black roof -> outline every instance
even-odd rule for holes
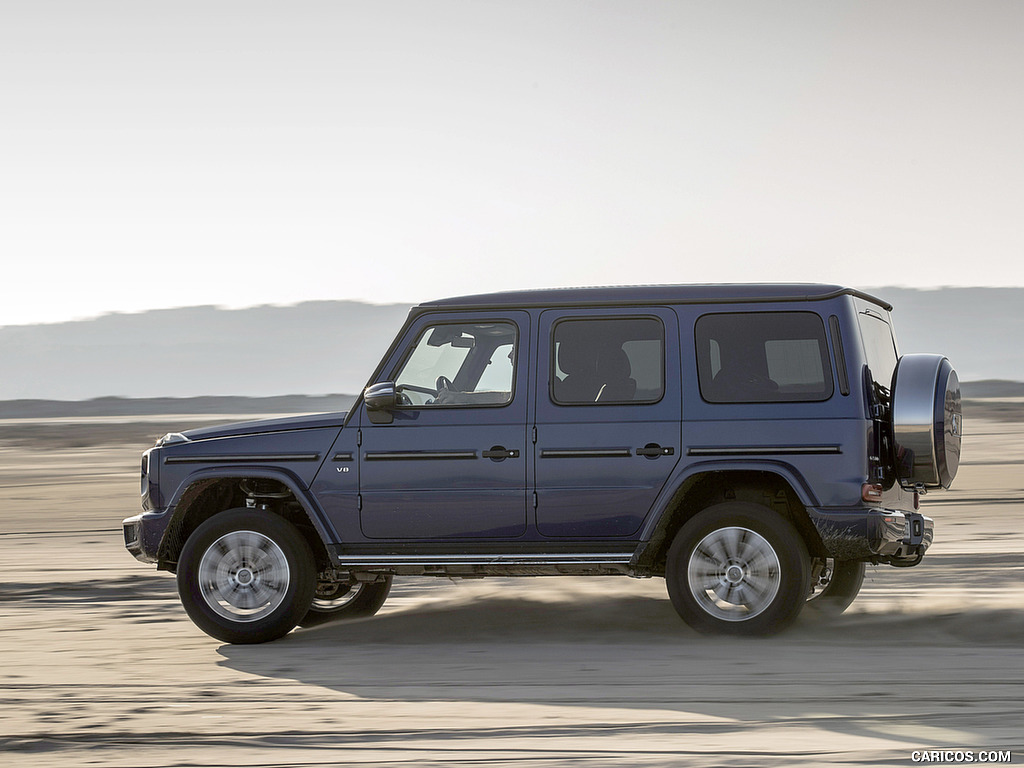
[[[533,307],[616,304],[638,305],[651,304],[749,303],[789,301],[819,301],[842,295],[852,295],[868,300],[888,310],[892,309],[891,305],[881,299],[856,290],[837,285],[805,283],[764,283],[760,284],[710,284],[586,287],[525,290],[463,296],[424,302],[420,308],[459,307],[471,307],[475,308],[516,306]]]

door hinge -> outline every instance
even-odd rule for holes
[[[532,431],[532,443],[536,445],[538,438],[538,431],[536,426],[533,426]]]
[[[357,446],[361,446],[362,442],[362,432],[361,428],[357,430]]]
[[[533,499],[533,508],[536,510],[538,507],[538,494],[534,491],[532,495]]]
[[[362,494],[357,494],[357,511],[361,511],[363,506]]]

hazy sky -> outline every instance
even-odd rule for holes
[[[0,325],[63,320],[110,312],[199,304],[232,306],[328,299],[411,302],[461,293],[559,285],[766,280],[828,281],[860,286],[1024,285],[1024,2],[968,2],[553,2],[288,2],[0,0]]]

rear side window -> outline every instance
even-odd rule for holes
[[[695,325],[695,334],[699,381],[702,398],[711,403],[742,403],[820,401],[830,399],[834,390],[830,359],[823,322],[817,314],[809,312],[752,312],[712,314],[701,316]]]
[[[553,353],[551,395],[554,402],[563,405],[599,405],[652,403],[660,401],[664,393],[664,327],[659,319],[646,317],[633,318],[569,319],[558,321],[553,327],[552,348]]]

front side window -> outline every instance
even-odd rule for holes
[[[503,405],[512,401],[517,337],[516,326],[506,322],[484,323],[445,323],[426,327],[408,352],[395,377],[395,383],[400,405],[417,407]]]
[[[817,314],[806,312],[751,312],[704,315],[698,319],[695,329],[699,382],[702,398],[711,403],[744,403],[828,400],[833,394],[832,370],[823,322]]]
[[[552,333],[552,365],[551,398],[559,405],[656,403],[664,395],[664,327],[658,318],[565,319],[555,324]]]

